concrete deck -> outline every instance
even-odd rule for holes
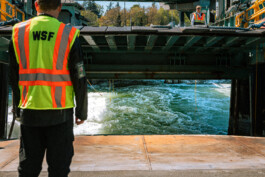
[[[75,154],[71,168],[72,172],[69,176],[153,176],[239,176],[265,176],[265,138],[229,136],[192,136],[168,135],[164,136],[156,135],[148,136],[79,136],[75,138]],[[16,171],[18,164],[18,156],[19,140],[5,141],[0,142],[0,176],[17,176]],[[44,161],[42,176],[47,176],[47,165]]]

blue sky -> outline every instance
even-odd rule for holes
[[[127,10],[128,9],[132,7],[132,6],[136,4],[140,4],[141,7],[146,6],[144,7],[149,7],[153,4],[149,2],[125,2],[125,6]],[[102,5],[104,8],[104,12],[105,12],[107,7],[111,1],[100,1],[96,1],[96,3]],[[118,1],[120,6],[121,6],[122,10],[124,7],[124,1]],[[112,1],[113,2],[113,6],[115,6],[117,2],[116,1]],[[159,3],[156,3],[157,7],[159,7]],[[82,5],[82,2],[81,3]]]

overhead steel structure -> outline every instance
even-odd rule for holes
[[[254,51],[257,44],[264,42],[265,31],[261,30],[252,31],[232,29],[224,29],[212,27],[192,27],[167,29],[144,27],[90,27],[86,26],[84,27],[78,27],[81,31],[81,42],[86,61],[87,75],[89,79],[226,79],[247,78],[251,72],[248,66],[250,60],[255,60],[256,54]],[[11,32],[11,27],[2,27],[0,30],[2,50],[8,45]],[[3,60],[7,58],[2,56],[2,62],[8,62]]]

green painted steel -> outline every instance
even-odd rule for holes
[[[81,28],[80,38],[81,44],[84,54],[87,71],[87,75],[89,79],[180,79],[226,79],[246,78],[252,72],[247,69],[253,63],[255,63],[255,56],[259,55],[262,56],[264,52],[262,46],[265,41],[265,31],[261,30],[248,30],[237,28],[211,27],[202,26],[192,27],[177,27],[170,29],[166,29],[134,26],[130,27],[92,27],[86,26]],[[11,29],[3,28],[0,31],[0,36],[7,38],[11,35]],[[257,50],[257,43],[261,46]],[[206,68],[212,68],[210,71]],[[265,62],[263,60],[258,62]]]
[[[68,23],[69,23],[74,26],[87,26],[88,22],[88,19],[84,18],[81,14],[81,10],[83,10],[83,7],[79,5],[75,5],[75,3],[71,3],[69,4],[63,3],[62,10],[61,14],[59,16],[59,20],[67,24]]]

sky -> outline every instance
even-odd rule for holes
[[[133,5],[138,4],[142,7],[144,6],[146,7],[150,7],[152,4],[152,2],[125,2],[125,6],[127,10],[128,9],[132,7]],[[104,8],[104,14],[105,12],[107,7],[111,1],[100,1],[96,1],[96,3],[103,6]],[[118,1],[121,8],[123,9],[124,7],[124,1]],[[113,2],[113,6],[115,6],[117,2],[116,1],[112,1]],[[159,7],[159,3],[156,3],[157,7]],[[82,2],[81,3],[82,5]]]

